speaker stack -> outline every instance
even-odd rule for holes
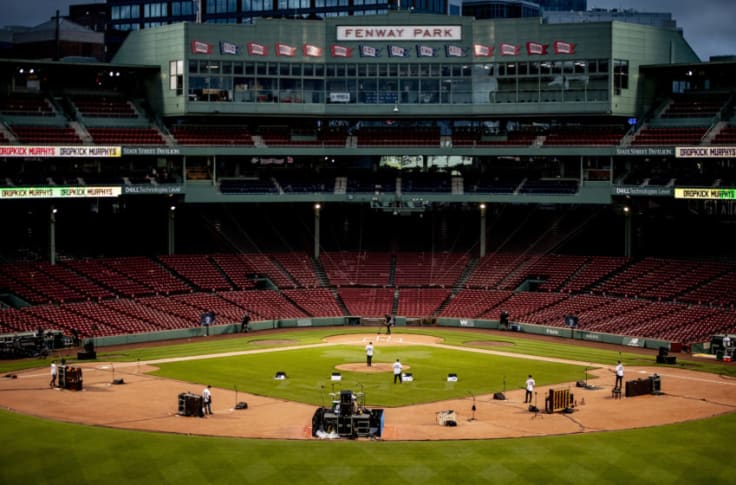
[[[340,415],[344,416],[348,416],[353,414],[353,410],[354,404],[352,391],[348,390],[343,390],[340,394]]]
[[[662,364],[676,364],[676,356],[668,356],[669,352],[667,348],[663,346],[659,348],[659,352],[656,359],[656,362]]]
[[[82,390],[83,385],[82,372],[81,368],[63,365],[58,368],[58,387],[71,390]]]
[[[178,414],[182,416],[195,416],[202,417],[204,416],[203,407],[203,399],[201,395],[190,393],[180,393],[178,397]]]
[[[633,397],[652,393],[652,381],[648,379],[638,379],[636,380],[627,381],[625,385],[625,397]]]

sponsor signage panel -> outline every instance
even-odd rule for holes
[[[736,200],[736,188],[704,188],[675,188],[675,199],[715,199]]]
[[[676,158],[736,158],[736,146],[697,146],[693,147],[675,147],[675,154]]]
[[[82,158],[86,157],[105,158],[114,158],[122,156],[121,147],[117,146],[45,146],[23,145],[21,146],[0,146],[0,157],[34,157],[57,158],[65,157],[72,158]]]
[[[98,186],[52,187],[45,187],[14,187],[0,188],[0,199],[4,200],[17,199],[35,199],[58,198],[88,198],[117,197],[121,195],[122,191],[122,187],[118,186]]]

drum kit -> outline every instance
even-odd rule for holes
[[[341,392],[331,392],[329,393],[331,400],[331,412],[337,415],[347,416],[355,414],[361,414],[365,409],[365,392],[339,391]]]

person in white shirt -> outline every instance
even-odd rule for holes
[[[212,400],[211,387],[209,384],[203,391],[202,395],[203,397],[203,401],[204,413],[212,415],[213,413],[211,407]]]
[[[624,372],[624,367],[620,360],[619,360],[616,367],[615,372],[616,378],[615,382],[614,389],[621,389],[622,387]]]
[[[55,387],[57,382],[57,366],[54,360],[51,363],[50,372],[51,378],[50,383],[50,387]]]
[[[402,366],[399,359],[397,358],[393,365],[394,384],[398,382],[398,383],[402,383]]]
[[[524,403],[532,403],[532,395],[534,390],[535,382],[535,381],[531,374],[529,374],[525,384],[526,384],[525,399]]]
[[[367,365],[369,367],[373,366],[372,365],[372,361],[374,350],[372,342],[368,342],[370,343],[365,347]]]

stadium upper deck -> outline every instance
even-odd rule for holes
[[[736,178],[730,163],[734,155],[733,94],[736,62],[701,63],[677,30],[615,22],[545,25],[537,19],[476,20],[472,18],[391,12],[387,16],[329,18],[324,21],[263,19],[253,25],[176,24],[132,32],[111,64],[2,61],[2,82],[10,96],[1,105],[0,154],[5,160],[2,174],[9,198],[30,195],[16,188],[31,186],[106,186],[111,197],[145,194],[179,194],[186,202],[357,202],[388,211],[420,212],[433,203],[480,203],[611,204],[618,195],[673,199],[677,188],[730,188]],[[60,191],[46,189],[38,197],[58,197]]]

